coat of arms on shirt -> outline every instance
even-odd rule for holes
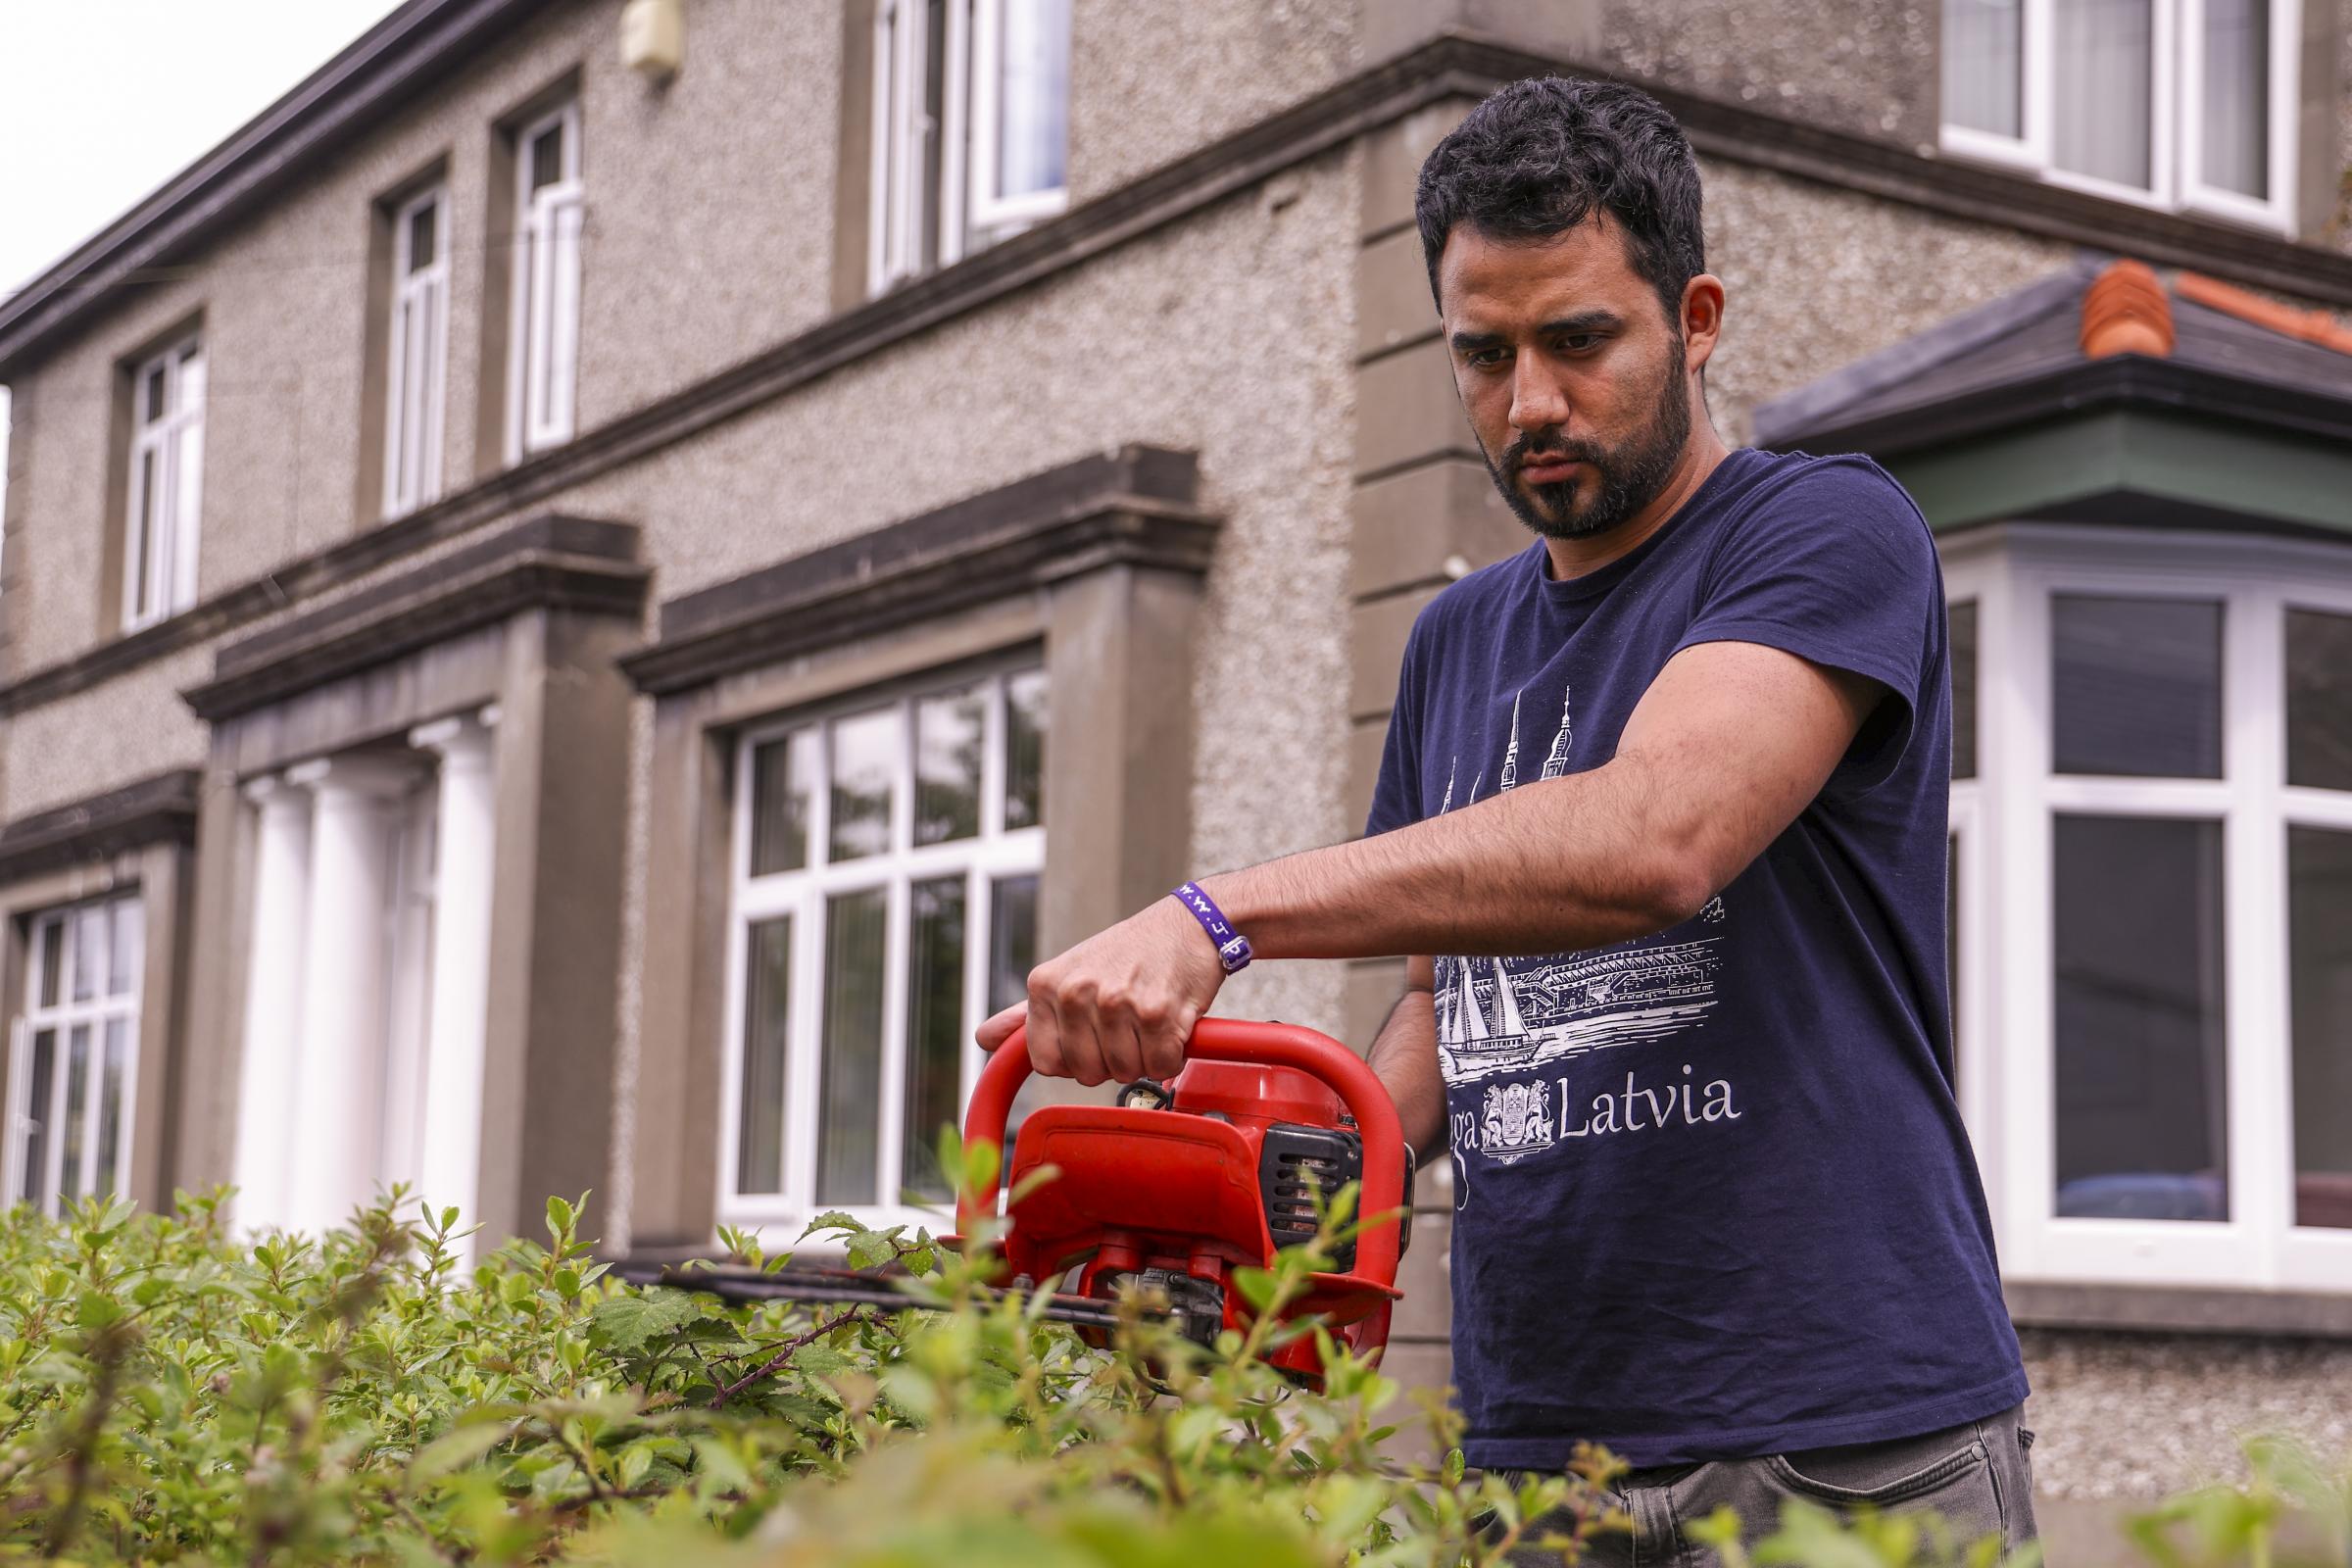
[[[1524,1155],[1550,1147],[1554,1139],[1547,1085],[1544,1080],[1489,1085],[1485,1092],[1480,1150],[1498,1163],[1510,1164]]]

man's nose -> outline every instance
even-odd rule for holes
[[[1511,426],[1525,434],[1566,424],[1569,413],[1567,400],[1557,381],[1535,356],[1521,356],[1515,368],[1512,404],[1509,418]]]

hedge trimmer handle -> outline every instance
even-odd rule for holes
[[[1297,1068],[1320,1080],[1341,1097],[1362,1140],[1362,1182],[1357,1217],[1397,1214],[1404,1206],[1404,1143],[1393,1100],[1362,1057],[1330,1037],[1302,1027],[1272,1022],[1204,1017],[1197,1024],[1187,1048],[1188,1058]],[[982,1073],[966,1115],[963,1136],[966,1147],[985,1139],[1002,1151],[1013,1098],[1033,1072],[1023,1028],[1018,1028],[995,1051]],[[1355,1272],[1384,1286],[1394,1286],[1399,1254],[1398,1220],[1368,1227],[1357,1240]],[[979,1218],[995,1214],[1003,1174],[1002,1168],[981,1190],[958,1194],[958,1233],[972,1235]]]

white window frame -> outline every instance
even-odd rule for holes
[[[2066,188],[2150,208],[2186,211],[2290,236],[2294,235],[2302,0],[2270,0],[2268,122],[2270,195],[2260,201],[2207,183],[2200,171],[2205,0],[2151,0],[2150,173],[2149,190],[2058,169],[2053,164],[2052,109],[2055,0],[2017,0],[2023,9],[2020,135],[2013,137],[1946,122],[1938,129],[1943,153],[2018,171]]]
[[[1962,1103],[1985,1175],[2005,1275],[2015,1280],[2331,1291],[2352,1290],[2352,1230],[2295,1226],[2285,835],[2292,825],[2352,831],[2352,793],[2285,787],[2284,611],[2291,606],[2352,614],[2352,556],[2335,546],[2204,534],[2010,524],[1945,542],[1947,598],[1979,604],[1979,780],[1953,785],[1954,821],[1964,837],[1959,976]],[[2052,822],[2058,812],[2202,818],[2223,823],[2228,1221],[2186,1222],[2057,1217],[2053,1212],[2055,1160]],[[2059,593],[2223,602],[2224,777],[2211,780],[2051,775],[2050,602]]]
[[[446,187],[437,185],[400,205],[393,214],[393,283],[387,340],[387,384],[382,513],[388,519],[435,501],[442,494],[449,292],[450,218]],[[414,270],[411,238],[416,218],[429,209],[434,215],[435,257]]]
[[[523,123],[514,134],[515,225],[511,286],[507,449],[510,462],[572,439],[574,434],[584,201],[579,105],[575,98]],[[563,149],[562,178],[533,192],[530,149],[544,131],[561,126]]]
[[[57,1214],[62,1189],[72,1030],[86,1027],[89,1047],[76,1198],[91,1197],[97,1190],[97,1158],[104,1113],[106,1026],[122,1020],[125,1044],[115,1161],[108,1190],[119,1197],[128,1191],[135,1125],[143,964],[130,975],[127,993],[107,994],[115,906],[139,902],[136,890],[45,911],[31,917],[22,1008],[12,1027],[4,1170],[0,1170],[0,1205],[24,1201],[23,1168],[29,1132],[37,1122],[48,1130],[40,1205],[42,1213]],[[94,961],[98,995],[78,1002],[72,995],[80,917],[94,909],[101,950]],[[49,1106],[30,1107],[32,1036],[52,1030],[55,1042]],[[53,1005],[39,1005],[38,987],[49,944],[61,943],[59,998]]]
[[[167,618],[192,605],[196,597],[202,487],[203,421],[209,377],[206,351],[199,333],[188,333],[138,364],[132,374],[130,408],[131,427],[123,538],[122,629],[126,633]],[[150,420],[145,393],[152,374],[164,375],[165,410]],[[162,499],[151,527],[144,526],[151,470]],[[194,367],[196,391],[189,391],[187,371]]]
[[[993,884],[1003,878],[1044,874],[1045,830],[1042,824],[1007,831],[1004,825],[1007,678],[1039,668],[1035,655],[987,662],[909,685],[845,698],[744,732],[736,744],[726,974],[724,1089],[716,1178],[720,1223],[797,1229],[817,1212],[838,1207],[868,1224],[942,1227],[940,1214],[902,1201],[888,1178],[903,1168],[910,885],[958,873],[965,877],[966,941],[959,1034],[967,1041],[987,1014]],[[818,1113],[823,1042],[824,920],[830,897],[887,888],[877,1203],[863,1205],[821,1203],[816,1200]],[[745,1194],[738,1190],[750,928],[785,915],[792,919],[782,1180],[777,1194]],[[923,699],[976,686],[986,689],[980,832],[971,838],[925,846],[912,845],[916,710]],[[834,864],[823,859],[829,832],[833,724],[879,710],[897,713],[900,741],[887,852]],[[760,747],[800,731],[815,743],[804,868],[755,878],[751,873],[755,755]],[[968,1103],[984,1060],[976,1048],[962,1053],[957,1114]]]
[[[936,122],[927,111],[928,48],[927,0],[877,0],[873,29],[872,121],[867,247],[869,295],[879,295],[934,267],[947,267],[976,249],[1067,210],[1068,185],[1006,200],[996,196],[999,71],[1005,0],[945,0],[942,112]],[[926,156],[935,138],[939,150],[938,233],[927,264],[924,220],[930,194],[923,181]]]

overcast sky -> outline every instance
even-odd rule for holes
[[[396,7],[398,0],[0,0],[0,294],[13,293],[240,126]],[[6,440],[7,399],[0,392],[0,444]]]

